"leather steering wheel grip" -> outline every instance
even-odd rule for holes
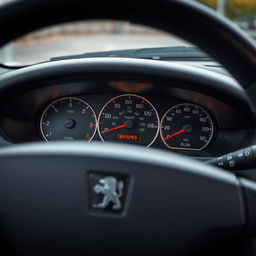
[[[1,34],[0,43],[1,46],[20,36],[40,28],[64,22],[91,19],[113,19],[128,20],[135,23],[147,25],[172,33],[198,46],[222,64],[241,84],[244,88],[248,88],[256,82],[256,47],[253,41],[235,25],[212,11],[208,8],[189,0],[157,0],[153,1],[143,0],[93,0],[89,1],[81,0],[25,0],[21,1],[14,1],[3,5],[0,9],[0,30],[5,32]]]

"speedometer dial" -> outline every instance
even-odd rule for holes
[[[44,111],[40,121],[40,127],[43,138],[47,141],[61,140],[72,141],[77,140],[90,141],[96,133],[96,116],[92,108],[84,101],[78,98],[69,97],[67,98],[59,99],[50,104]]]
[[[99,119],[99,124],[98,128],[100,136],[103,141],[110,142],[119,142],[133,144],[139,144],[149,146],[153,143],[158,134],[159,128],[159,118],[156,110],[152,104],[147,100],[143,97],[131,94],[127,94],[116,97],[108,102],[103,108],[100,114]]]
[[[183,103],[175,106],[168,110],[163,117],[161,123],[161,135],[162,139],[166,146],[172,149],[195,150],[201,150],[205,148],[210,142],[213,136],[214,127],[213,126],[213,122],[209,114],[201,107],[197,105],[189,103]]]

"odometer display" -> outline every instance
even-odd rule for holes
[[[213,136],[214,129],[212,120],[209,114],[201,107],[197,105],[189,103],[184,103],[175,106],[168,110],[163,117],[161,123],[161,135],[162,139],[166,146],[172,149],[193,150],[201,150],[205,148],[210,142]]]
[[[126,94],[114,98],[107,103],[103,108],[99,116],[99,124],[98,128],[100,136],[103,141],[110,142],[118,142],[132,144],[138,144],[142,145],[149,146],[153,143],[158,134],[159,128],[159,118],[157,112],[152,104],[147,100],[143,97],[131,94]]]

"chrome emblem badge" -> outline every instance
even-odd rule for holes
[[[124,175],[116,175],[112,174],[108,175],[98,172],[93,172],[89,174],[89,197],[90,195],[89,202],[90,210],[95,212],[108,213],[121,213],[123,210],[126,197],[127,186],[128,182],[128,177]]]
[[[102,193],[104,196],[102,202],[101,202],[92,206],[95,208],[106,208],[111,202],[113,203],[112,208],[114,210],[119,210],[122,208],[122,204],[119,198],[123,195],[124,183],[123,181],[119,181],[114,177],[110,176],[101,179],[100,178],[99,183],[101,183],[94,186],[94,190],[96,194]]]

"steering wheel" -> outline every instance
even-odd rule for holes
[[[214,248],[231,243],[236,252],[246,237],[252,236],[256,229],[256,184],[227,172],[173,153],[167,153],[151,149],[143,150],[141,147],[99,143],[60,143],[34,143],[1,148],[0,153],[0,195],[1,249],[6,251],[11,255],[90,255],[107,254],[184,255],[215,254]],[[221,63],[241,84],[241,92],[250,91],[252,109],[254,85],[256,81],[256,46],[246,35],[233,25],[207,8],[193,2],[176,0],[137,1],[131,0],[95,0],[91,1],[77,0],[26,0],[11,2],[0,7],[0,46],[28,32],[57,23],[85,19],[120,19],[151,26],[173,33],[200,47]],[[0,78],[0,101],[5,100],[9,95],[31,87],[31,81],[35,82],[47,76],[53,79],[59,75],[69,76],[75,73],[64,73],[72,66],[78,67],[79,71],[107,76],[116,73],[129,76],[151,76],[157,79],[164,79],[168,72],[173,72],[173,67],[156,61],[113,59],[62,61],[37,65],[12,72]],[[234,241],[239,241],[239,246],[234,245]]]

